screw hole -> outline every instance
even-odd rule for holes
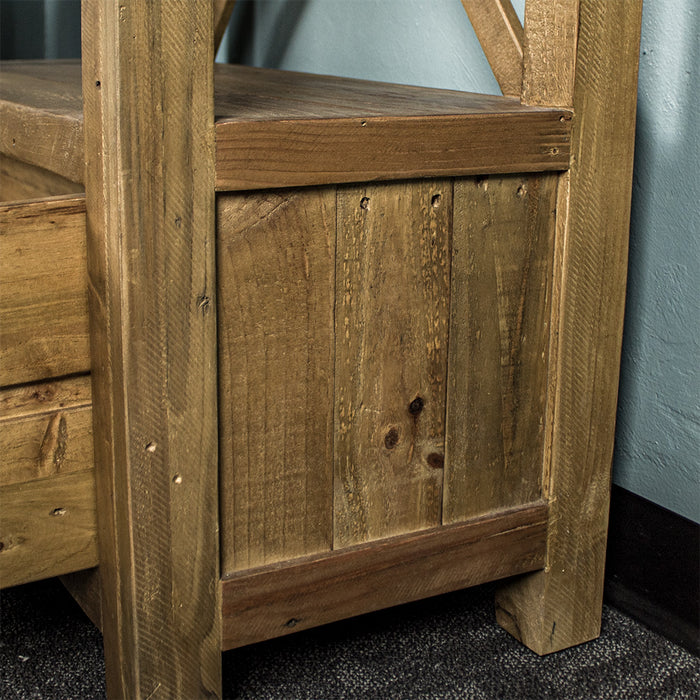
[[[432,196],[431,200],[431,204],[433,208],[439,208],[441,204],[441,194],[436,194]]]
[[[360,208],[364,210],[369,210],[370,208],[370,199],[367,197],[363,197],[360,202]]]

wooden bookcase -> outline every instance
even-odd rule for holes
[[[0,407],[0,582],[4,587],[59,574],[104,633],[108,692],[113,697],[215,697],[220,695],[220,651],[339,619],[491,580],[504,579],[495,603],[498,622],[541,655],[591,639],[599,634],[611,462],[625,286],[641,2],[528,0],[524,29],[507,0],[462,0],[505,96],[499,97],[215,64],[214,50],[233,3],[83,0],[83,62],[7,62],[0,71]]]

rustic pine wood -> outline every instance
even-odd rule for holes
[[[496,79],[504,95],[514,97],[520,97],[522,86],[523,54],[523,28],[510,0],[461,0]]]
[[[336,302],[334,546],[338,548],[439,525],[441,519],[444,454],[444,428],[451,243],[452,183],[449,179],[339,188]]]
[[[335,275],[335,188],[220,195],[218,201],[218,236],[220,411],[220,459],[222,562],[223,573],[331,549],[332,541],[333,384]]]
[[[21,584],[95,566],[98,560],[95,500],[95,475],[93,470],[54,475],[53,477],[0,486],[0,588]]]
[[[212,3],[82,0],[83,86],[86,134],[88,238],[93,385],[102,604],[108,694],[114,697],[217,697],[221,693],[217,467],[215,246],[214,241],[213,11]]]
[[[443,522],[452,523],[498,508],[508,507],[541,498],[541,457],[543,448],[547,361],[545,352],[549,330],[547,313],[551,299],[551,277],[554,210],[557,181],[555,175],[493,177],[455,181],[454,238],[452,264],[447,403],[447,446]]]
[[[97,563],[97,534],[95,500],[95,479],[92,452],[93,447],[89,377],[83,376],[58,381],[38,383],[0,390],[0,588],[29,582],[93,566]]]
[[[575,156],[569,176],[561,179],[557,227],[557,270],[561,276],[553,313],[553,337],[559,339],[551,358],[548,414],[551,444],[545,456],[549,474],[546,494],[552,507],[546,570],[504,587],[496,599],[499,623],[539,654],[547,653],[597,637],[600,630],[609,493],[625,289],[641,11],[641,2],[611,3],[600,0],[581,0],[575,70],[573,150]],[[536,67],[538,46],[543,65],[549,60],[551,25],[542,34],[530,36],[530,61],[533,65],[525,92],[531,100],[555,100],[544,65]],[[530,2],[537,15],[550,3]],[[566,77],[572,68],[565,62],[561,74]],[[568,102],[562,93],[558,103]]]
[[[27,164],[0,153],[0,202],[5,202],[69,194],[82,192],[84,189],[82,185],[70,181],[45,169]]]
[[[216,54],[220,46],[225,32],[228,26],[235,4],[235,0],[213,0],[214,6],[214,54]]]
[[[569,160],[570,112],[563,110],[522,106],[516,99],[281,71],[216,64],[216,94],[217,190],[234,190],[331,184],[372,180],[551,170],[565,170]],[[43,86],[54,79],[55,67],[20,61],[0,70],[0,123],[0,151],[51,170],[77,182],[83,182],[83,155],[82,130],[79,65],[61,64],[60,95],[43,91]],[[25,124],[40,124],[26,140],[14,135]],[[41,140],[41,148],[31,149],[34,140]]]
[[[242,572],[223,580],[223,648],[228,649],[287,634],[344,618],[540,568],[544,559],[547,513],[546,505],[539,503],[495,513],[458,525],[401,536],[299,561]]]
[[[0,355],[0,386],[4,386],[89,371],[89,333],[87,319],[87,280],[85,258],[85,202],[82,196],[75,195],[37,201],[0,205]]]

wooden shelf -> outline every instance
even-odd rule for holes
[[[377,180],[519,172],[553,171],[568,169],[571,122],[571,113],[566,110],[524,106],[511,98],[220,64],[216,65],[216,185],[218,190],[239,190]],[[0,69],[0,153],[58,174],[74,182],[82,182],[84,166],[80,66],[79,61],[5,61]]]

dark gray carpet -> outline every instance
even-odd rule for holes
[[[517,643],[493,622],[493,587],[484,586],[347,621],[224,654],[224,695],[228,698],[298,700],[431,698],[438,700],[545,700],[564,697],[568,700],[654,700],[699,698],[700,659],[611,608],[605,607],[602,636],[594,642],[541,659]],[[100,636],[56,580],[5,590],[0,596],[0,697],[5,698],[59,698],[87,699],[104,697],[103,670]]]

